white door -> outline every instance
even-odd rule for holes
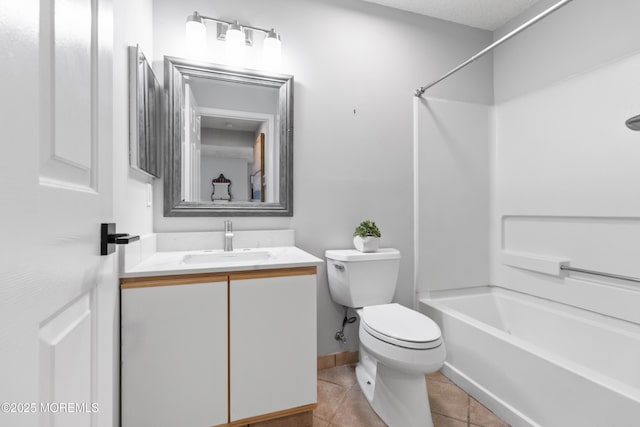
[[[112,219],[112,88],[112,42],[110,1],[99,0],[1,0],[0,6],[0,136],[2,151],[0,155],[0,229],[2,237],[0,263],[0,426],[114,426],[117,369],[114,356],[117,339],[117,278],[114,256],[101,257],[99,253],[100,223]]]

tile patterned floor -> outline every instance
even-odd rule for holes
[[[355,365],[344,365],[318,371],[318,407],[314,412],[313,427],[385,427],[386,425],[369,406],[357,383],[355,373]],[[436,373],[427,375],[427,385],[434,426],[439,427],[509,427],[499,418],[440,373]]]

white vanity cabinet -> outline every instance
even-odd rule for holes
[[[122,395],[122,427],[152,426],[157,427],[185,427],[238,426],[308,413],[309,417],[316,404],[316,266],[218,273],[122,279],[122,366],[121,373]]]
[[[213,279],[203,283],[176,282],[172,284],[148,281],[135,288],[137,283],[123,284],[121,299],[121,401],[122,427],[152,426],[157,427],[189,427],[222,425],[227,423],[228,399],[228,376],[227,279],[223,276],[218,282]]]
[[[316,275],[304,275],[264,277],[264,271],[259,275],[235,275],[230,278],[230,421],[249,419],[260,415],[297,408],[316,403],[317,354],[316,347]]]

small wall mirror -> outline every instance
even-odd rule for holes
[[[130,166],[136,169],[157,178],[160,173],[159,147],[162,146],[162,139],[165,134],[164,129],[164,93],[151,68],[140,48],[137,46],[129,48],[129,93],[130,107],[129,128]]]
[[[168,93],[169,133],[165,180],[165,216],[292,216],[292,176],[293,164],[292,153],[293,135],[292,128],[293,76],[255,71],[165,56],[165,87]]]

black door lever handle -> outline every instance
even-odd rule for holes
[[[101,255],[108,255],[115,252],[115,244],[128,244],[138,240],[141,238],[136,235],[130,235],[127,233],[115,233],[116,229],[115,223],[103,223],[101,226]]]
[[[130,235],[127,233],[118,233],[114,234],[109,234],[107,235],[107,239],[108,243],[117,244],[127,244],[131,242],[136,241],[140,239],[140,237],[136,235]]]

